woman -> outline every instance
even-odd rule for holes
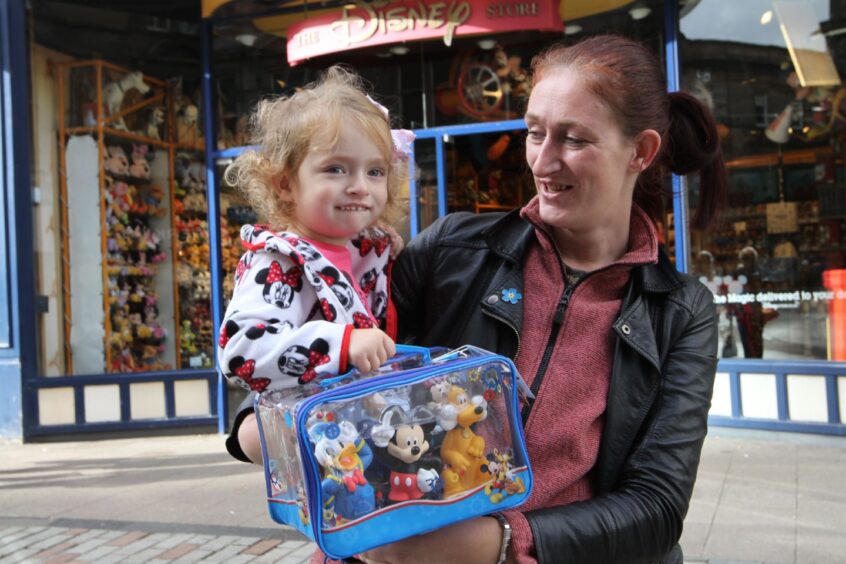
[[[717,333],[712,293],[691,277],[677,272],[659,245],[654,224],[662,215],[665,173],[700,173],[703,187],[694,225],[708,226],[725,191],[725,175],[714,120],[697,100],[683,93],[668,94],[657,60],[645,47],[623,38],[603,35],[569,47],[555,45],[537,56],[532,63],[534,85],[528,102],[526,156],[539,194],[525,208],[506,214],[453,214],[436,222],[409,244],[393,268],[393,298],[398,312],[400,339],[424,345],[476,345],[512,357],[537,399],[523,407],[525,433],[535,479],[532,495],[524,505],[503,515],[471,520],[358,555],[371,563],[616,562],[683,562],[678,542],[694,482],[706,426],[716,364]],[[236,457],[258,446],[239,441],[237,422],[228,446]]]
[[[361,554],[365,562],[669,562],[683,562],[679,542],[704,438],[716,364],[717,335],[712,294],[700,283],[676,271],[659,245],[655,226],[667,193],[662,184],[666,171],[701,174],[703,191],[694,222],[700,227],[709,224],[724,193],[726,180],[714,121],[699,101],[683,93],[668,94],[656,58],[643,46],[618,36],[593,37],[571,47],[556,45],[537,56],[532,63],[534,85],[528,102],[526,156],[539,194],[524,208],[507,214],[455,214],[439,220],[408,245],[394,266],[393,297],[399,316],[400,338],[421,344],[455,346],[468,343],[511,356],[537,398],[523,408],[526,438],[536,482],[526,504],[497,518],[480,518]],[[503,300],[503,290],[516,290],[522,299]]]

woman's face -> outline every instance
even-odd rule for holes
[[[532,90],[526,113],[527,128],[526,157],[533,175],[540,202],[540,215],[543,221],[554,228],[575,232],[604,228],[625,219],[624,229],[628,230],[628,220],[635,180],[639,171],[635,143],[624,136],[608,105],[588,88],[575,71],[568,69],[551,70]]]

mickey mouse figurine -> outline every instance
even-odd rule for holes
[[[419,406],[409,412],[402,405],[391,405],[384,410],[380,418],[380,423],[371,429],[371,437],[378,450],[379,457],[390,469],[388,501],[399,502],[420,499],[426,494],[442,490],[440,477],[435,468],[440,467],[440,461],[434,456],[423,458],[430,448],[429,438],[435,423],[435,416],[426,406]]]

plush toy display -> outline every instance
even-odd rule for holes
[[[148,184],[152,172],[146,159],[150,147],[145,144],[133,144],[132,149],[132,166],[127,162],[125,147],[118,145],[108,145],[104,168],[107,239],[107,272],[109,276],[109,310],[111,330],[108,340],[111,356],[111,370],[117,372],[131,372],[170,369],[169,365],[161,360],[168,334],[158,321],[158,308],[154,280],[157,273],[157,265],[167,259],[160,236],[149,222],[151,218],[165,213],[163,187]]]
[[[179,315],[183,321],[180,331],[190,331],[189,339],[180,339],[179,359],[182,367],[208,366],[214,349],[210,330],[205,326],[209,318],[211,285],[209,263],[208,225],[206,219],[207,210],[205,166],[194,151],[185,150],[177,153],[174,165],[174,174],[177,181],[173,211],[174,215],[175,236],[178,242],[178,252],[179,262],[176,268],[177,285],[179,294]]]

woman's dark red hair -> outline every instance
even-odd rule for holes
[[[683,92],[669,93],[658,61],[652,52],[638,42],[620,36],[604,35],[589,38],[572,45],[554,44],[534,57],[532,63],[533,83],[538,83],[549,73],[565,68],[576,70],[589,86],[611,109],[616,116],[624,134],[632,138],[648,128],[657,131],[663,139],[659,156],[638,178],[633,197],[634,201],[656,221],[662,217],[667,193],[664,184],[666,170],[682,176],[698,172],[701,180],[699,204],[692,220],[693,227],[706,228],[712,224],[725,197],[727,180],[716,123],[709,110],[699,100]]]

